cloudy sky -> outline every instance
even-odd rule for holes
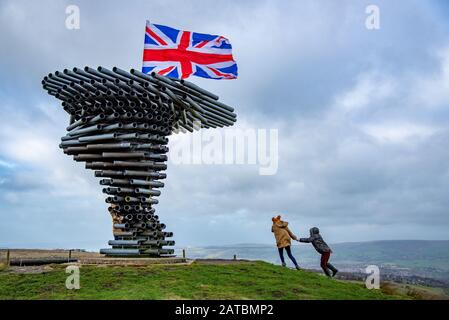
[[[40,1],[0,0],[0,247],[79,247],[93,249],[104,247],[111,236],[111,222],[100,186],[93,173],[63,154],[58,145],[69,119],[56,100],[41,90],[40,80],[49,72],[77,66],[140,68],[145,20],[193,31],[223,35],[230,39],[239,68],[239,79],[231,81],[191,79],[195,83],[218,94],[222,100],[236,109],[239,129],[277,129],[279,136],[279,166],[276,175],[260,176],[258,165],[177,165],[169,162],[168,177],[156,210],[180,246],[244,243],[273,243],[270,217],[281,212],[296,234],[304,235],[311,226],[319,225],[329,242],[362,241],[385,239],[449,239],[449,7],[446,1],[329,1],[97,1]],[[80,30],[69,30],[65,27],[66,7],[74,3],[80,7]],[[371,3],[380,8],[380,30],[367,30],[365,8]]]

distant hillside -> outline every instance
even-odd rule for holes
[[[449,241],[433,241],[411,240],[403,240],[399,241],[381,241],[353,243],[342,243],[334,245],[337,257],[347,262],[368,262],[384,264],[388,263],[411,267],[430,268],[437,268],[445,271],[449,271]]]
[[[449,241],[395,240],[387,241],[341,243],[331,245],[334,252],[331,259],[343,270],[349,272],[360,271],[369,265],[378,265],[385,274],[393,274],[399,276],[413,276],[428,277],[436,279],[443,279],[449,281]],[[213,246],[198,248],[187,248],[188,256],[194,258],[232,258],[235,253],[240,258],[254,260],[262,260],[273,263],[280,263],[277,251],[274,245],[245,244],[230,246]],[[310,245],[294,242],[292,250],[301,265],[308,268],[319,269],[319,257]]]

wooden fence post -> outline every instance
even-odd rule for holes
[[[69,251],[68,262],[70,262],[72,255],[72,250],[70,249]]]
[[[6,255],[6,266],[9,267],[10,265],[10,251],[8,248]]]
[[[186,253],[185,249],[182,250],[183,254],[183,258],[185,259],[186,257]]]

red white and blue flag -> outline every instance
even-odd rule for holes
[[[179,30],[165,26],[151,23],[147,21],[146,26],[144,51],[142,72],[147,74],[152,72],[171,77],[184,79],[192,75],[212,79],[233,79],[237,78],[237,65],[232,56],[232,47],[228,39],[222,36],[212,35]]]

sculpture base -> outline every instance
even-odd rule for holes
[[[149,247],[145,248],[137,248],[133,247],[114,247],[110,249],[100,249],[100,254],[104,254],[107,257],[124,257],[122,258],[129,257],[162,257],[173,256],[174,252],[174,249],[154,248]],[[128,240],[122,240],[124,242]],[[111,244],[111,241],[108,243]],[[130,241],[133,242],[133,240]]]
[[[88,258],[83,258],[79,259],[79,263],[86,265],[110,265],[133,266],[141,266],[159,264],[186,264],[191,262],[191,261],[181,257],[171,256],[173,257],[148,258],[150,257],[125,257],[127,258],[119,257],[110,257]]]

